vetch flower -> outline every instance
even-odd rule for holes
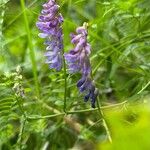
[[[39,37],[46,39],[45,44],[48,47],[46,48],[47,52],[46,51],[45,55],[47,58],[46,63],[48,63],[50,67],[55,69],[58,71],[60,71],[62,67],[62,59],[63,41],[63,37],[62,28],[63,18],[61,14],[59,12],[59,8],[60,6],[56,4],[55,0],[49,0],[48,2],[43,5],[43,10],[41,11],[41,15],[39,16],[38,21],[36,24],[39,29],[40,31],[41,29],[41,33],[39,33]]]
[[[87,102],[90,98],[91,100],[91,105],[94,109],[95,107],[95,103],[98,93],[96,88],[95,87],[94,82],[91,77],[91,67],[89,57],[91,51],[91,47],[87,40],[88,33],[87,28],[88,23],[84,23],[82,27],[78,27],[76,30],[76,34],[71,34],[71,41],[75,46],[73,50],[72,50],[68,53],[64,54],[66,61],[68,65],[69,71],[71,73],[75,73],[79,72],[82,74],[82,78],[78,81],[77,86],[80,91],[80,92],[84,92],[87,93],[84,98],[85,102]]]
[[[95,105],[96,99],[98,95],[98,91],[95,87],[94,80],[93,82],[90,76],[83,76],[82,74],[82,78],[78,81],[77,86],[79,88],[80,92],[86,92],[86,95],[84,97],[84,101],[87,102],[90,98],[91,100],[91,105],[94,109],[95,107]]]

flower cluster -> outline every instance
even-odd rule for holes
[[[77,86],[80,91],[80,92],[84,92],[86,93],[84,97],[85,102],[87,102],[90,98],[91,100],[91,104],[93,108],[95,107],[95,103],[98,93],[96,89],[93,81],[91,77],[91,67],[89,57],[91,51],[91,47],[87,40],[88,33],[87,28],[87,23],[84,23],[82,27],[78,27],[76,30],[76,34],[71,34],[71,41],[75,46],[73,50],[72,50],[68,53],[64,54],[64,56],[68,65],[69,71],[71,73],[75,73],[80,72],[82,75],[81,79],[78,81]],[[43,9],[36,25],[41,31],[42,32],[38,35],[42,38],[45,38],[46,40],[45,44],[47,45],[46,51],[47,49],[47,51],[45,55],[47,58],[46,63],[48,63],[50,67],[55,69],[58,71],[60,71],[62,67],[63,49],[63,37],[62,28],[63,18],[61,14],[59,12],[59,5],[56,4],[55,0],[49,0],[48,2],[43,5]]]
[[[71,41],[75,46],[75,48],[68,53],[67,53],[64,55],[67,63],[68,64],[69,72],[71,73],[75,73],[79,72],[82,73],[82,78],[78,81],[77,86],[81,93],[82,92],[87,92],[87,93],[84,98],[85,102],[87,102],[90,98],[91,100],[91,104],[94,109],[95,107],[95,103],[98,93],[96,89],[93,81],[91,77],[91,67],[89,57],[91,51],[91,47],[89,43],[87,41],[88,32],[87,31],[87,23],[84,23],[82,27],[78,27],[76,30],[76,34],[71,34]]]
[[[40,31],[42,32],[38,35],[42,38],[45,38],[46,40],[45,44],[47,45],[46,51],[47,49],[47,51],[45,55],[47,58],[46,63],[48,63],[50,67],[56,69],[57,71],[61,70],[62,66],[62,58],[63,42],[63,38],[62,27],[63,19],[62,15],[58,12],[59,10],[59,5],[56,4],[55,0],[49,0],[48,2],[43,5],[43,11],[42,9],[41,14],[39,17],[37,24],[36,24]]]
[[[16,97],[25,98],[25,94],[24,87],[22,85],[23,78],[21,74],[22,72],[22,70],[20,66],[17,66],[16,71],[13,75],[14,77],[14,83],[13,90],[16,96]]]

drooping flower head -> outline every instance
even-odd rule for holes
[[[45,44],[48,47],[46,48],[47,52],[46,51],[45,55],[47,58],[46,63],[48,63],[50,67],[56,69],[57,71],[61,70],[62,66],[62,59],[63,41],[63,37],[62,28],[63,18],[61,14],[59,12],[59,8],[60,6],[56,4],[55,0],[49,0],[48,2],[43,5],[43,10],[41,11],[41,15],[39,16],[38,21],[36,24],[39,29],[40,31],[41,29],[41,33],[39,33],[39,37],[44,38],[46,39]]]
[[[91,104],[93,108],[95,107],[95,103],[98,93],[96,89],[93,81],[91,77],[91,67],[89,57],[91,51],[91,47],[87,40],[88,33],[87,28],[88,23],[84,23],[82,27],[78,27],[76,30],[76,34],[71,34],[71,41],[74,45],[75,46],[73,50],[70,50],[70,52],[65,54],[65,58],[68,65],[69,71],[71,73],[75,73],[79,72],[82,74],[82,78],[78,81],[77,86],[81,93],[82,92],[87,92],[87,93],[84,98],[85,101],[89,101],[87,100],[91,99]]]

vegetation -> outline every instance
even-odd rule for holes
[[[148,0],[85,0],[57,0],[61,12],[64,17],[63,29],[64,37],[64,51],[69,52],[73,47],[70,41],[70,33],[75,31],[76,27],[80,26],[85,22],[89,23],[88,31],[89,29],[88,41],[92,46],[90,57],[92,68],[92,75],[96,86],[99,90],[99,95],[97,99],[96,108],[91,108],[90,102],[85,103],[83,99],[84,95],[78,91],[76,84],[81,76],[80,74],[70,74],[64,70],[58,72],[49,68],[45,61],[44,52],[45,54],[45,46],[42,39],[38,37],[39,31],[36,26],[39,14],[42,9],[42,4],[46,2],[43,0],[1,0],[0,3],[0,90],[0,150],[22,149],[29,150],[93,150],[97,149],[108,150],[150,150],[149,138],[150,134],[149,124],[150,109],[149,105],[150,95],[150,1]],[[67,87],[64,85],[67,80]]]

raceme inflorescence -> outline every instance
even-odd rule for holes
[[[37,26],[41,32],[39,35],[39,37],[44,38],[46,39],[45,44],[46,45],[47,45],[45,56],[47,57],[46,63],[48,63],[50,67],[55,69],[58,71],[60,71],[62,67],[62,60],[63,42],[63,37],[62,28],[63,18],[61,14],[59,12],[59,8],[60,6],[56,4],[55,0],[49,0],[48,2],[43,5],[43,11],[42,9],[41,14],[39,17],[37,24],[36,24]]]
[[[78,27],[76,30],[76,34],[71,34],[71,41],[75,46],[73,50],[70,50],[70,52],[65,54],[64,54],[66,61],[68,65],[69,71],[71,73],[75,73],[79,72],[82,74],[82,78],[78,81],[77,86],[80,91],[81,92],[85,92],[86,94],[84,97],[85,102],[87,102],[90,98],[91,100],[91,105],[94,109],[95,107],[95,103],[98,93],[93,81],[91,77],[91,67],[89,57],[91,51],[91,47],[89,43],[87,41],[88,32],[87,29],[88,24],[86,23],[84,23],[82,27]]]
[[[89,43],[87,41],[88,32],[87,28],[88,24],[84,22],[83,26],[77,28],[76,30],[76,34],[71,33],[71,43],[75,45],[75,48],[68,53],[64,53],[64,57],[67,63],[69,71],[69,73],[79,73],[79,71],[82,75],[81,79],[78,81],[77,86],[80,92],[82,93],[84,92],[85,94],[84,99],[86,103],[90,98],[91,100],[91,105],[94,109],[95,107],[95,103],[98,93],[91,76],[91,66],[89,58],[89,56],[91,52],[91,47]],[[62,67],[63,51],[63,38],[62,27],[63,19],[62,15],[58,12],[59,10],[59,5],[56,4],[55,0],[49,0],[48,2],[43,5],[43,9],[36,25],[40,29],[42,33],[38,34],[41,38],[45,38],[46,40],[45,44],[47,45],[46,51],[47,49],[47,51],[45,55],[47,58],[46,62],[50,65],[50,68],[54,68],[58,71],[60,71]]]

